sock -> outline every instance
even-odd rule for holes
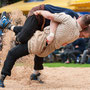
[[[34,69],[33,74],[38,74],[39,72],[39,70],[35,70]]]
[[[13,31],[13,30],[15,26],[11,24],[10,23],[7,27],[8,29]]]
[[[11,27],[12,32],[13,31],[15,26],[13,24]]]
[[[5,75],[1,75],[0,78],[1,81],[4,81],[6,77]]]

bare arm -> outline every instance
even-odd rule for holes
[[[56,31],[58,24],[57,22],[51,20],[50,25],[50,33],[47,37],[46,39],[47,39],[48,44],[49,44],[53,41]]]
[[[58,24],[58,23],[54,21],[54,14],[53,14],[48,11],[42,10],[37,10],[39,11],[35,11],[34,14],[37,15],[42,15],[43,17],[51,20],[50,25],[50,33],[47,37],[46,40],[47,38],[47,43],[49,44],[53,41],[56,31]]]
[[[44,18],[52,20],[54,19],[54,14],[53,14],[48,11],[42,10],[38,10],[33,13],[36,15],[42,15]]]
[[[58,24],[57,22],[51,20],[50,23],[50,33],[56,33],[56,31]]]

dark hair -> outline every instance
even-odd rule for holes
[[[88,26],[90,23],[90,15],[86,15],[88,14],[84,15],[83,14],[82,19],[83,21],[85,26]]]

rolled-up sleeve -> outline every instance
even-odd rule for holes
[[[54,21],[61,23],[67,21],[70,17],[71,19],[70,15],[68,15],[64,13],[55,13],[54,16]]]

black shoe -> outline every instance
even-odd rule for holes
[[[45,83],[40,79],[40,75],[42,74],[39,73],[37,74],[31,74],[30,79],[32,80],[36,80],[40,82],[38,83]]]
[[[0,80],[0,87],[4,88],[5,86],[3,82],[3,81]]]

